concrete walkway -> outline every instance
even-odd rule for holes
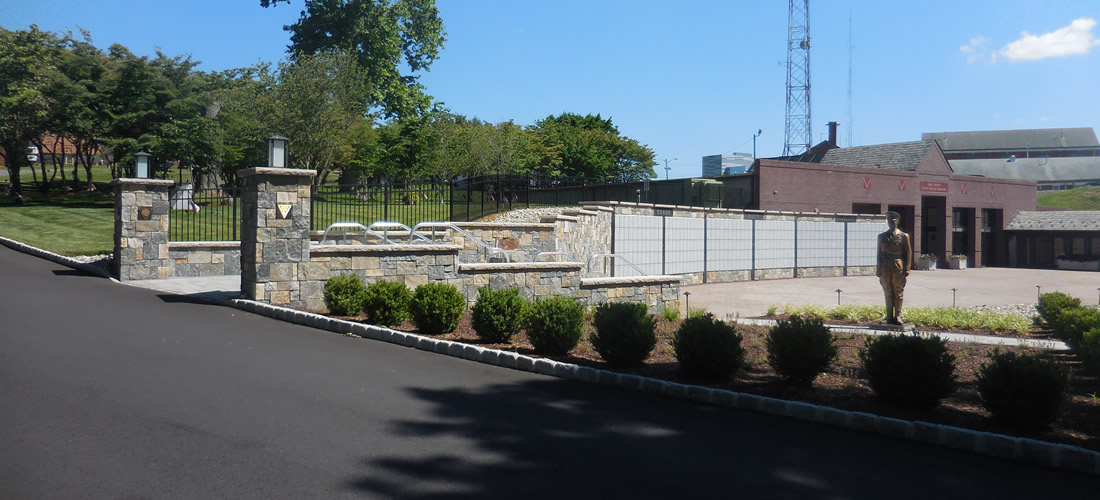
[[[905,290],[905,306],[952,307],[952,288],[956,289],[955,306],[962,307],[1025,304],[1035,304],[1039,293],[1058,291],[1080,298],[1083,304],[1097,304],[1100,291],[1100,272],[997,268],[977,268],[961,270],[912,271]],[[683,295],[689,294],[684,301],[683,307],[703,308],[720,318],[764,316],[770,306],[807,305],[836,306],[839,288],[841,304],[882,305],[884,298],[878,279],[873,276],[788,279],[684,286],[680,289]]]
[[[202,277],[141,280],[124,281],[123,284],[179,295],[184,295],[215,303],[221,303],[240,296],[241,277],[237,275],[230,276]]]

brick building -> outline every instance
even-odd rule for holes
[[[901,228],[912,235],[915,253],[935,255],[942,265],[951,254],[965,254],[971,266],[1004,266],[1009,264],[1006,225],[1019,211],[1036,209],[1036,182],[960,175],[954,172],[936,141],[930,140],[845,148],[836,147],[836,124],[830,124],[830,140],[817,145],[806,154],[795,157],[760,159],[754,166],[751,208],[766,210],[835,213],[881,214],[893,210],[901,214]]]

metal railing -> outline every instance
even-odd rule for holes
[[[169,241],[233,241],[239,239],[238,230],[240,226],[241,208],[239,201],[240,189],[232,186],[212,189],[197,189],[188,184],[184,184],[170,193],[169,202]]]

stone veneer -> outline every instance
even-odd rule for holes
[[[197,277],[237,275],[241,274],[240,247],[240,241],[191,241],[187,242],[169,242],[169,255],[174,269],[173,277]]]
[[[299,268],[310,261],[310,219],[311,181],[316,174],[314,170],[283,168],[254,168],[238,171],[237,177],[243,181],[241,241],[241,293],[243,297],[276,305],[305,308],[306,301],[300,292]]]
[[[115,204],[114,258],[111,271],[120,281],[169,278],[174,276],[168,241],[169,219],[169,193],[175,181],[148,179],[124,179],[110,181],[114,189]]]

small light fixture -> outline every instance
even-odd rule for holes
[[[287,146],[289,138],[279,135],[275,135],[267,139],[268,145],[268,166],[274,168],[285,168],[287,165]]]
[[[137,178],[150,178],[149,161],[151,154],[143,151],[134,154],[135,160],[135,173]]]

